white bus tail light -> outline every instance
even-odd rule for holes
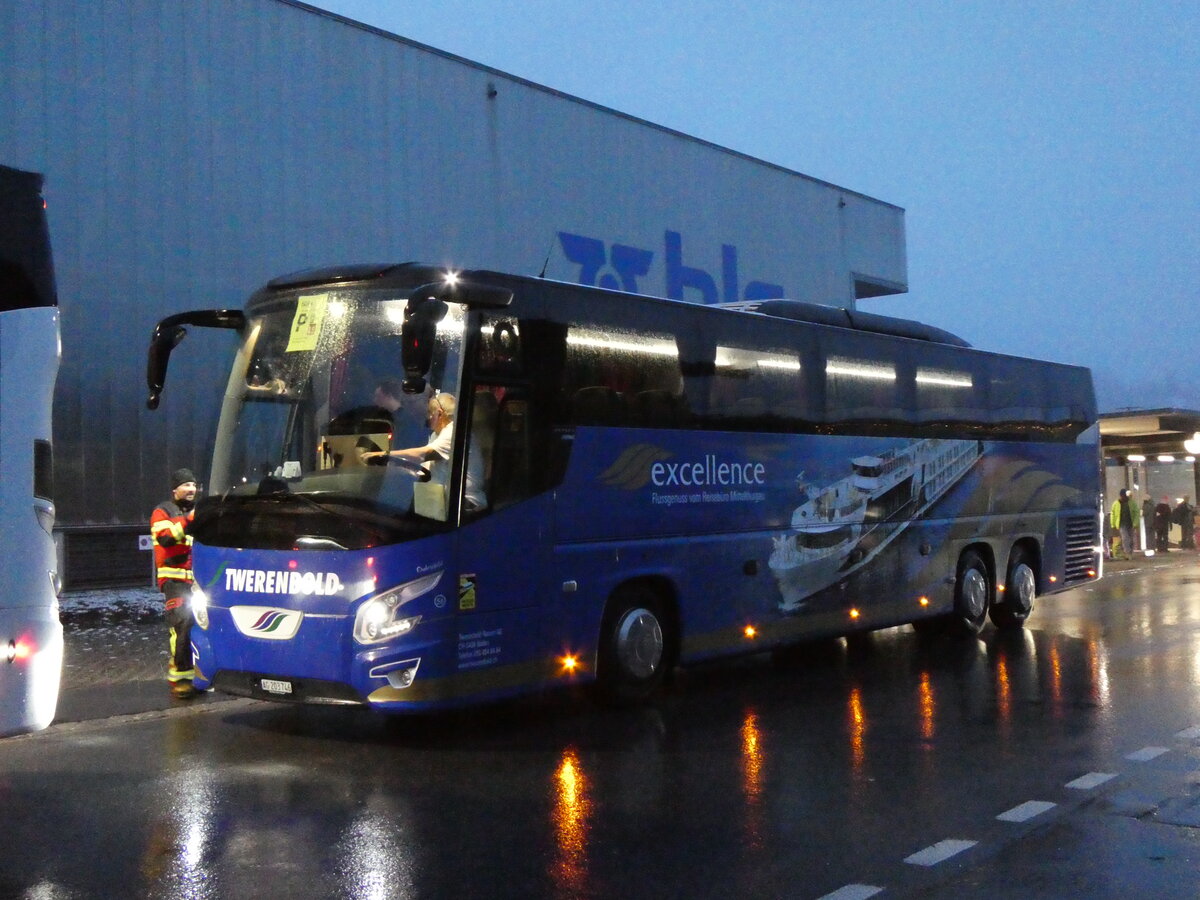
[[[21,663],[33,659],[38,649],[32,638],[27,637],[9,640],[5,653],[5,658],[8,663]]]

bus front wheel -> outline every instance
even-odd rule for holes
[[[666,666],[666,644],[660,603],[653,592],[641,585],[622,588],[614,595],[605,614],[601,632],[598,661],[597,686],[599,698],[610,705],[627,705],[647,700],[664,681]]]
[[[986,564],[975,551],[968,550],[960,557],[956,576],[954,610],[952,615],[954,627],[962,633],[969,635],[979,634],[986,620],[991,600],[991,583]]]

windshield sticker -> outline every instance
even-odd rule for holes
[[[286,352],[307,351],[315,350],[327,310],[327,294],[299,296],[292,324]]]

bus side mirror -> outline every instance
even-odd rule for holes
[[[147,383],[149,391],[147,402],[147,408],[152,410],[157,409],[164,385],[171,352],[183,339],[187,333],[184,327],[177,325],[164,328],[161,321],[156,327],[152,335],[148,353],[147,370]]]
[[[401,332],[401,349],[402,363],[405,374],[403,389],[405,393],[423,393],[426,386],[425,378],[432,364],[434,347],[436,342],[436,326],[444,317],[448,309],[446,303],[433,297],[414,295],[406,307]]]
[[[151,337],[147,361],[147,384],[149,392],[147,408],[153,410],[158,407],[165,380],[171,352],[187,334],[186,325],[243,330],[246,316],[239,310],[216,309],[184,312],[164,318],[156,325]]]

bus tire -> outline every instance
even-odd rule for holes
[[[1010,556],[1005,583],[1004,600],[991,606],[990,614],[993,624],[999,629],[1020,629],[1032,611],[1036,594],[1036,575],[1025,551],[1019,547],[1015,547]]]
[[[642,585],[631,585],[619,589],[611,598],[605,613],[601,630],[598,655],[597,692],[599,699],[607,705],[624,706],[644,702],[660,687],[665,678],[667,661],[667,641],[664,632],[662,608],[659,598],[653,591]]]
[[[987,566],[977,552],[968,549],[960,557],[956,573],[954,600],[954,608],[951,621],[955,630],[964,635],[978,635],[986,621],[991,599],[992,587]]]

